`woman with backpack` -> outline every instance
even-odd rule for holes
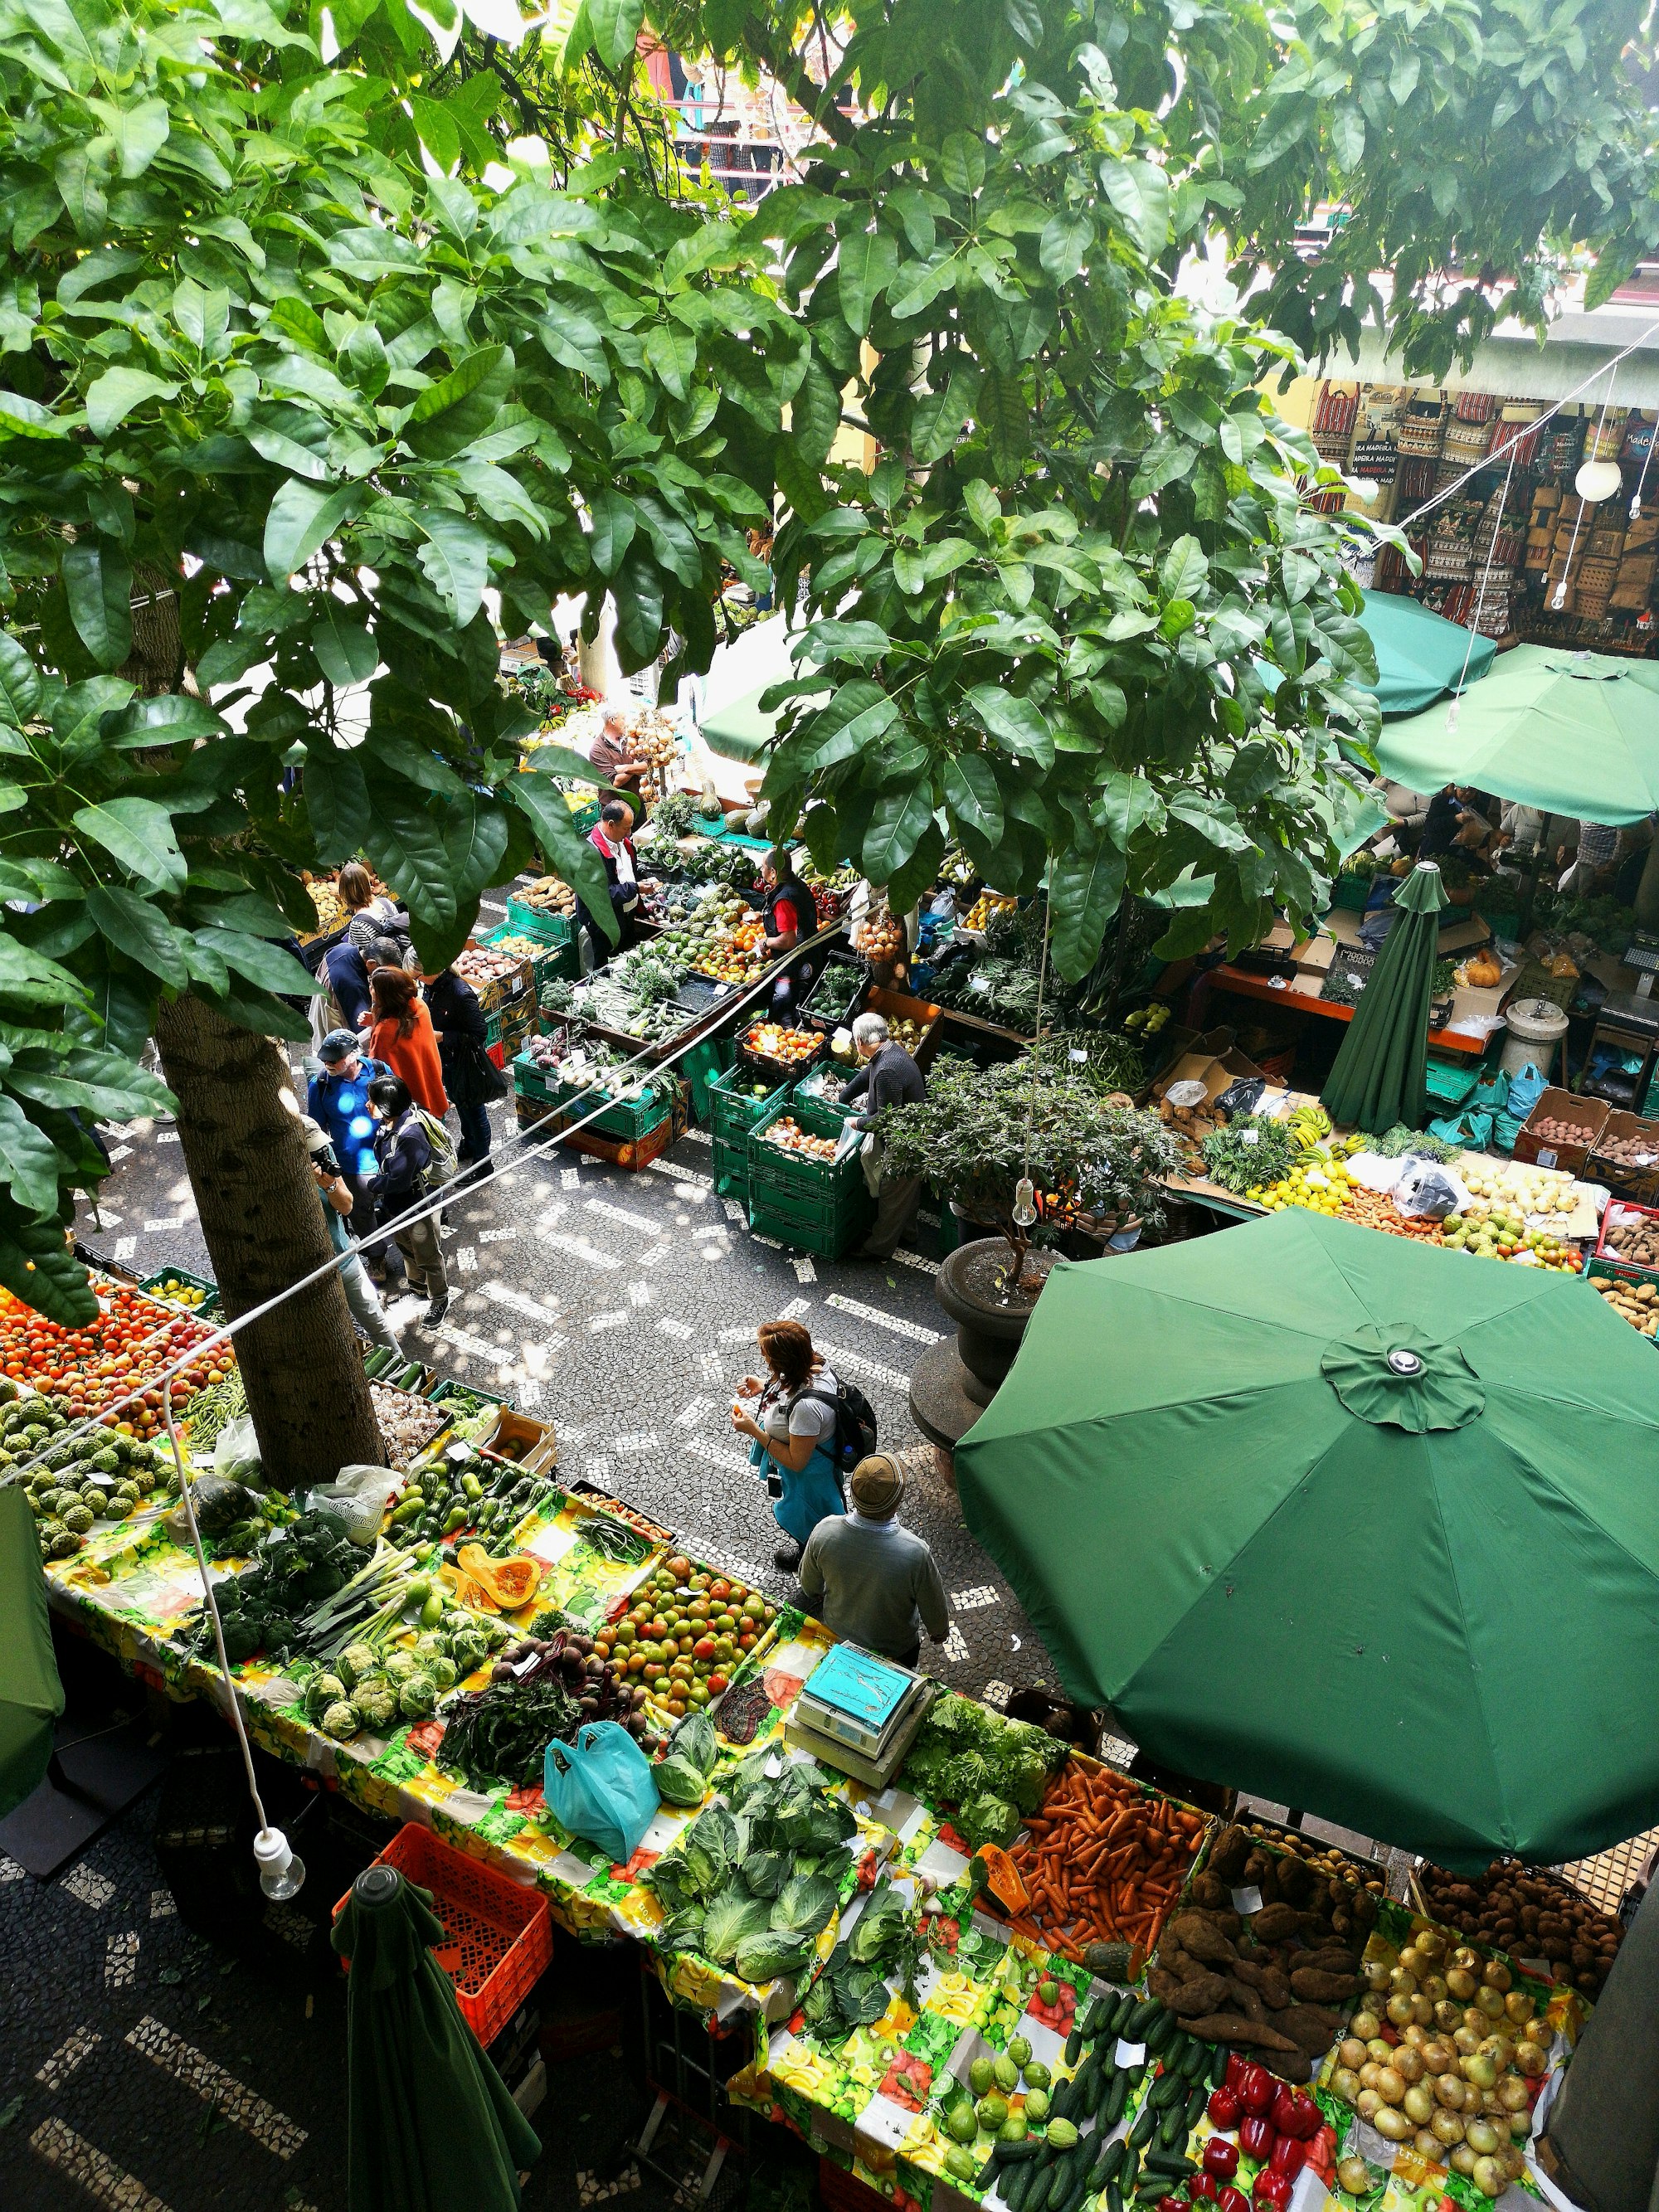
[[[409,914],[387,895],[376,895],[369,870],[359,861],[349,861],[340,869],[337,880],[337,891],[349,915],[345,939],[366,962],[379,940],[390,939],[396,946],[398,963],[413,969],[419,965],[412,948]]]
[[[426,1004],[440,1051],[442,1080],[451,1103],[454,1106],[460,1128],[459,1164],[473,1167],[472,1182],[494,1172],[490,1158],[492,1133],[487,1106],[506,1096],[510,1085],[488,1053],[486,1017],[479,999],[468,983],[450,967],[426,984]]]
[[[775,1520],[791,1541],[774,1554],[778,1567],[793,1572],[817,1523],[844,1513],[837,1440],[839,1387],[833,1373],[814,1352],[809,1332],[796,1321],[774,1321],[761,1324],[757,1337],[768,1371],[767,1379],[745,1376],[730,1415],[733,1431],[750,1440],[750,1462],[768,1485]]]
[[[385,1063],[405,1084],[414,1098],[434,1118],[441,1120],[448,1107],[439,1048],[429,1012],[421,999],[414,976],[397,968],[378,967],[370,976],[373,1020],[368,1046],[369,1055]]]
[[[433,1139],[433,1128],[400,1076],[380,1075],[368,1085],[368,1103],[378,1124],[374,1144],[379,1169],[366,1188],[380,1226],[390,1228],[406,1263],[409,1287],[430,1300],[422,1323],[431,1328],[443,1320],[450,1300],[436,1216],[429,1213],[416,1220],[405,1220],[422,1206],[428,1195],[426,1185],[434,1176],[441,1182],[444,1168]],[[447,1146],[447,1134],[438,1123],[437,1133]]]

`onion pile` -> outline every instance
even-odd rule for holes
[[[1522,2173],[1534,2098],[1546,2073],[1554,2032],[1537,2014],[1532,1993],[1515,1987],[1510,1968],[1466,1947],[1448,1953],[1443,1936],[1425,1928],[1401,1954],[1397,1966],[1370,1960],[1362,1968],[1371,1997],[1353,2016],[1329,2087],[1390,2142],[1412,2143],[1420,2155],[1469,2178],[1486,2197],[1496,2198]]]

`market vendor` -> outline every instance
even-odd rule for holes
[[[775,1563],[785,1571],[794,1572],[815,1528],[823,1519],[839,1517],[844,1511],[841,1485],[833,1454],[836,1425],[835,1376],[815,1352],[809,1332],[798,1322],[779,1320],[760,1324],[757,1338],[768,1372],[766,1379],[745,1375],[730,1413],[733,1431],[750,1440],[750,1462],[767,1482],[775,1522],[792,1541],[775,1553]]]
[[[799,876],[794,854],[788,848],[775,846],[769,849],[759,866],[763,899],[761,918],[768,960],[786,959],[805,939],[816,933],[817,908],[811,890]],[[787,1022],[816,980],[819,962],[809,958],[780,978],[773,989],[771,1006],[773,1018]]]
[[[799,1571],[801,1591],[818,1618],[836,1636],[909,1668],[918,1665],[921,1630],[937,1644],[946,1641],[951,1626],[942,1578],[926,1540],[901,1526],[897,1516],[907,1484],[903,1470],[892,1455],[877,1452],[860,1461],[849,1477],[850,1504],[844,1517],[821,1521],[806,1544]]]
[[[623,799],[615,798],[604,804],[599,821],[589,834],[588,842],[599,855],[606,877],[612,909],[618,927],[618,940],[614,949],[596,927],[592,914],[579,896],[575,909],[578,927],[586,929],[592,966],[600,965],[616,951],[626,951],[636,942],[636,923],[640,890],[654,888],[653,878],[640,878],[633,832],[635,818],[633,808]]]
[[[374,1147],[375,1121],[368,1103],[368,1087],[376,1077],[392,1073],[386,1065],[369,1056],[353,1031],[342,1028],[325,1036],[318,1049],[321,1069],[309,1085],[306,1110],[324,1129],[351,1197],[373,1281],[394,1287],[403,1280],[404,1264],[397,1246],[388,1239],[371,1239],[375,1208],[365,1194],[380,1167]]]
[[[633,755],[625,714],[620,708],[607,708],[599,735],[580,748],[594,772],[595,781],[613,791],[631,796],[637,805],[639,787],[651,763]]]
[[[926,1095],[925,1079],[914,1057],[890,1037],[888,1024],[879,1014],[866,1012],[854,1021],[852,1033],[860,1066],[839,1091],[841,1104],[865,1102],[866,1111],[854,1119],[854,1127],[872,1133],[876,1118],[884,1107],[921,1103]],[[864,1243],[850,1256],[876,1260],[888,1260],[915,1216],[925,1182],[924,1176],[890,1176],[882,1171],[880,1136],[874,1133],[864,1154],[866,1182],[878,1201],[876,1219]]]

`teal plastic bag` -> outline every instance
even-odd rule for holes
[[[1493,1115],[1492,1148],[1505,1154],[1512,1154],[1516,1139],[1522,1126],[1522,1121],[1505,1112]]]
[[[1521,1071],[1510,1077],[1505,1110],[1507,1114],[1519,1122],[1524,1122],[1530,1115],[1547,1085],[1546,1079],[1534,1064],[1528,1062]]]
[[[1483,1076],[1467,1102],[1469,1107],[1489,1113],[1513,1110],[1510,1106],[1510,1085],[1507,1073],[1501,1066]]]
[[[626,1729],[614,1722],[592,1722],[580,1729],[572,1744],[553,1740],[544,1753],[544,1796],[556,1819],[570,1834],[599,1844],[617,1864],[631,1859],[659,1805],[646,1755]]]
[[[1490,1144],[1493,1126],[1492,1115],[1468,1107],[1455,1116],[1435,1121],[1429,1123],[1429,1133],[1448,1145],[1467,1149],[1485,1150]]]

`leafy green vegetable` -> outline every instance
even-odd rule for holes
[[[737,1972],[745,1981],[759,1984],[799,1972],[812,1954],[812,1938],[809,1936],[791,1936],[774,1929],[743,1937],[736,1946],[733,1960]]]
[[[1261,1115],[1245,1114],[1204,1138],[1201,1147],[1206,1172],[1211,1180],[1235,1194],[1276,1182],[1289,1173],[1297,1155],[1297,1145],[1285,1124]]]
[[[837,1886],[823,1875],[797,1875],[787,1881],[772,1907],[769,1923],[774,1929],[786,1935],[817,1935],[837,1907]]]
[[[1398,1122],[1380,1136],[1369,1138],[1365,1149],[1382,1158],[1394,1158],[1411,1154],[1448,1164],[1457,1157],[1458,1147],[1449,1146],[1425,1131],[1419,1131]]]
[[[767,1899],[751,1898],[739,1882],[735,1882],[710,1901],[703,1923],[702,1947],[705,1955],[720,1965],[735,1965],[738,1946],[745,1937],[761,1935],[769,1930],[771,1908]]]
[[[1049,1776],[1063,1764],[1069,1752],[1066,1743],[1029,1724],[1007,1720],[972,1700],[949,1692],[933,1705],[902,1771],[903,1782],[933,1803],[962,1806],[988,1792],[1012,1802],[1021,1814],[1033,1814],[1040,1807]]]
[[[1018,1807],[988,1790],[975,1796],[959,1808],[956,1824],[969,1843],[975,1849],[986,1842],[1004,1845],[1011,1843],[1020,1827],[1022,1816]]]

